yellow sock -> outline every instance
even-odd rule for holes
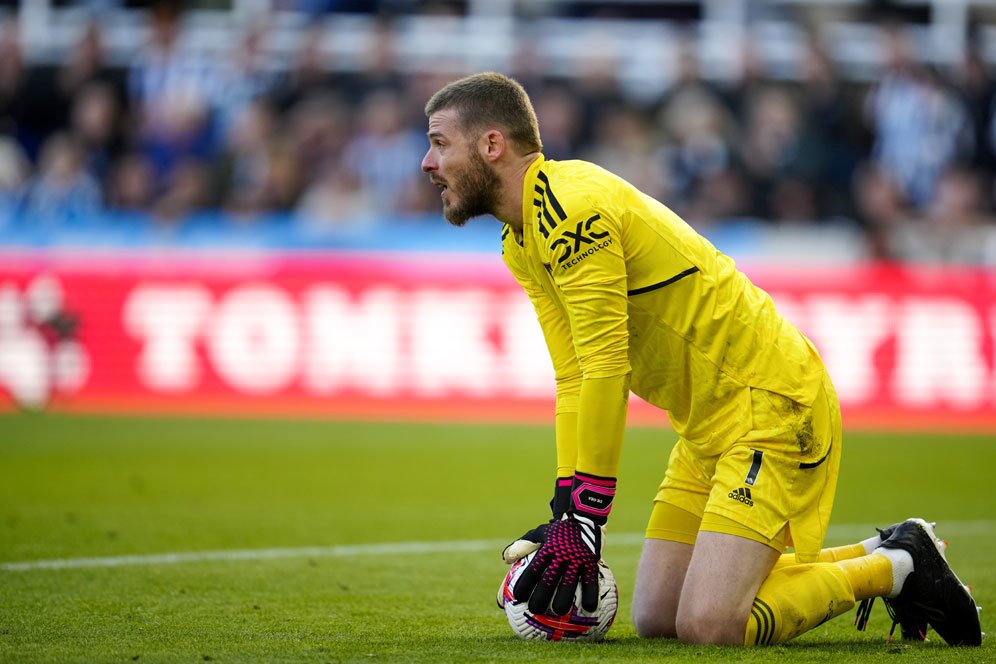
[[[857,558],[868,555],[863,543],[858,543],[847,545],[824,549],[819,552],[818,562],[835,562]],[[799,564],[796,560],[794,553],[786,553],[781,556],[774,566],[773,571],[789,566]]]
[[[786,642],[834,617],[851,609],[855,604],[855,597],[847,574],[839,563],[818,562],[812,563],[787,565],[773,570],[762,584],[754,601],[746,627],[744,645],[768,645]]]
[[[859,543],[835,547],[822,550],[819,555],[819,562],[835,562],[863,557],[868,554],[863,544]]]
[[[836,557],[855,552],[854,546],[864,551],[861,544],[822,550],[820,558],[828,561],[809,564],[797,564],[784,559],[791,558],[794,562],[794,554],[785,554],[760,587],[753,604],[745,635],[745,645],[783,643],[852,608],[856,602],[867,598],[885,596],[891,591],[894,582],[892,562],[885,555],[878,553],[842,558]]]
[[[881,553],[873,553],[856,559],[838,561],[837,565],[844,571],[853,592],[856,601],[874,597],[886,596],[892,589],[894,581],[892,561]]]

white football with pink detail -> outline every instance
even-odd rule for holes
[[[581,596],[579,587],[571,610],[566,616],[556,616],[551,614],[535,615],[528,608],[528,602],[517,602],[513,596],[512,589],[524,569],[535,556],[534,552],[512,564],[500,586],[497,599],[499,607],[503,609],[514,633],[519,637],[526,640],[581,641],[592,641],[602,639],[613,623],[618,607],[618,588],[610,568],[603,561],[599,561],[599,604],[596,612],[590,613],[581,608]]]

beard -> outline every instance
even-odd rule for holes
[[[493,213],[497,206],[499,196],[500,184],[498,176],[479,154],[471,150],[469,164],[465,171],[451,178],[452,183],[461,196],[457,204],[449,204],[444,201],[443,210],[444,218],[452,225],[462,228],[470,218]]]

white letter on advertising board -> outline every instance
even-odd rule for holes
[[[985,397],[986,371],[982,349],[982,326],[978,312],[966,302],[953,298],[910,298],[904,302],[897,320],[896,369],[893,386],[897,401],[908,405],[930,407],[945,404],[967,409],[977,407]]]
[[[815,295],[808,299],[809,331],[825,362],[841,401],[845,403],[860,403],[872,397],[879,386],[874,362],[875,351],[881,346],[893,331],[890,302],[886,297],[873,295],[858,297],[839,295]]]
[[[283,290],[269,285],[251,285],[237,288],[223,297],[216,309],[207,333],[207,345],[212,364],[221,378],[234,388],[250,393],[261,394],[271,393],[286,388],[295,376],[298,368],[300,342],[299,323],[295,304]]]
[[[555,378],[551,360],[534,307],[524,292],[517,290],[511,292],[501,300],[502,306],[500,315],[502,348],[501,356],[496,368],[499,387],[512,396],[523,398],[547,397],[555,393]]]
[[[496,331],[492,293],[480,290],[419,290],[413,294],[410,325],[412,333],[411,360],[413,364],[415,388],[422,395],[433,396],[462,391],[481,397],[494,395],[496,388],[495,379],[496,349],[488,337],[489,325]]]
[[[126,332],[142,343],[136,370],[139,380],[149,389],[166,392],[181,392],[194,389],[200,376],[200,368],[195,350],[195,345],[211,305],[211,294],[204,288],[197,286],[140,286],[131,291],[123,307],[123,322]]]
[[[401,352],[401,305],[399,293],[395,289],[373,288],[364,291],[354,300],[346,290],[332,286],[310,288],[303,296],[306,356],[304,371],[304,387],[313,393],[325,394],[344,389],[355,388],[376,396],[388,396],[398,391],[402,361]]]

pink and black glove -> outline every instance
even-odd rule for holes
[[[584,610],[592,612],[597,609],[599,588],[598,563],[601,557],[602,529],[610,512],[616,488],[616,479],[600,477],[577,472],[572,481],[569,506],[561,518],[530,531],[520,539],[540,543],[539,551],[520,576],[513,590],[516,601],[528,601],[530,611],[535,614],[546,614],[548,607],[555,615],[565,615],[570,612],[578,585],[581,585],[581,605]]]
[[[560,520],[570,507],[573,482],[573,476],[569,477],[560,477],[556,479],[554,494],[550,502],[552,517],[550,521],[528,531],[519,538],[505,547],[502,552],[502,558],[506,564],[511,564],[539,549],[545,540],[544,533],[549,524]]]

